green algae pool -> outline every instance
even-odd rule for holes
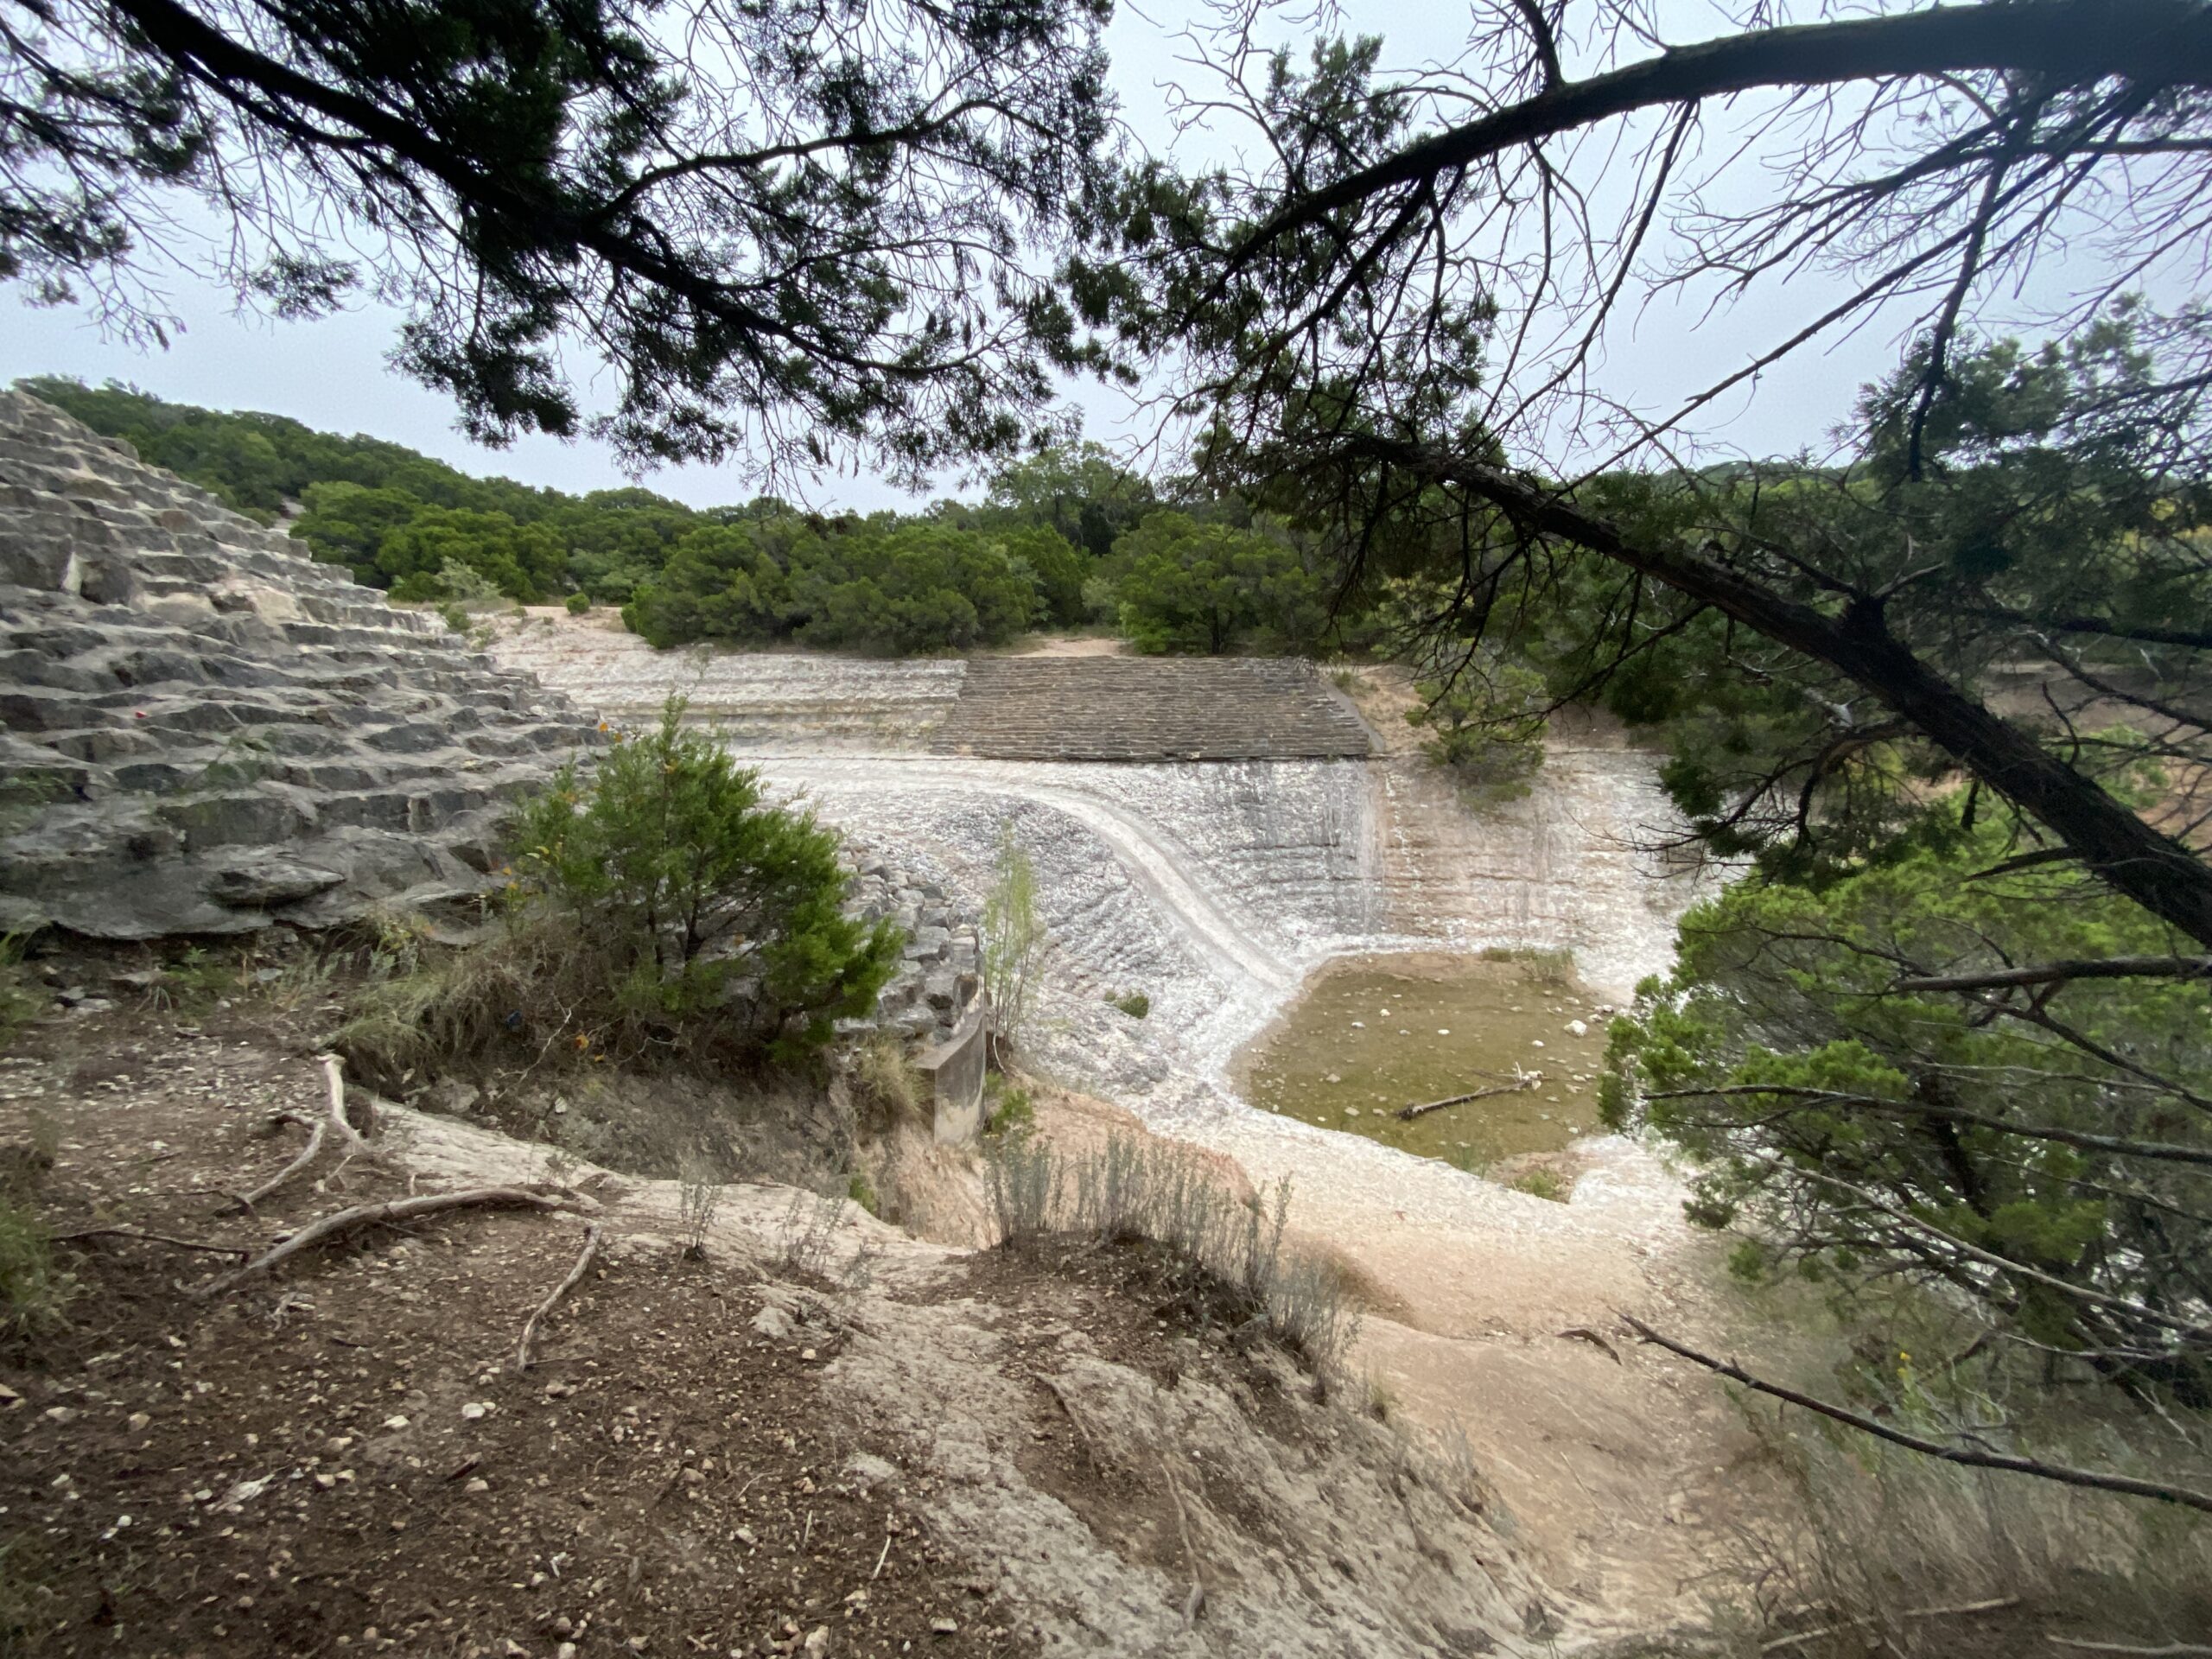
[[[1576,1137],[1600,1130],[1595,1100],[1608,1016],[1602,1001],[1558,964],[1545,961],[1410,956],[1347,959],[1318,970],[1289,1007],[1240,1054],[1237,1071],[1243,1094],[1253,1105],[1476,1170],[1520,1154],[1559,1150]],[[1543,1075],[1534,1087],[1400,1120],[1396,1109],[1512,1081],[1517,1069]]]

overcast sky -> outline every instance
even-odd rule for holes
[[[386,369],[398,315],[372,305],[317,321],[284,324],[237,312],[231,296],[180,273],[170,289],[185,327],[166,350],[143,352],[107,338],[74,309],[35,309],[0,293],[0,382],[37,372],[128,381],[166,398],[214,407],[276,411],[318,428],[384,437],[446,459],[462,468],[577,492],[628,483],[603,444],[531,439],[504,451],[485,450],[457,433],[446,400]],[[1703,429],[1732,448],[1771,455],[1815,445],[1848,410],[1856,388],[1895,359],[1896,336],[1878,327],[1822,350],[1803,352],[1705,416]],[[1654,399],[1705,384],[1719,363],[1740,362],[1805,315],[1804,286],[1795,283],[1706,320],[1688,303],[1643,309],[1613,342],[1606,368],[1608,385]],[[1108,35],[1125,115],[1138,140],[1157,150],[1176,145],[1165,87],[1191,76],[1173,29],[1122,4]],[[1348,30],[1382,34],[1390,65],[1450,61],[1464,49],[1468,14],[1451,5],[1394,0],[1346,0],[1342,14]],[[657,491],[702,505],[743,499],[756,492],[735,468],[661,469],[641,480]],[[1124,397],[1094,386],[1071,388],[1091,436],[1122,444],[1152,429]],[[832,476],[785,492],[825,505],[907,506],[916,499],[870,477]],[[1671,0],[1662,8],[1670,40],[1688,41],[1719,31],[1721,19],[1707,0]],[[1209,160],[1219,153],[1220,136],[1202,133],[1181,140],[1181,160]],[[1155,0],[1147,10],[1173,16],[1168,0]],[[966,494],[946,477],[937,493]]]

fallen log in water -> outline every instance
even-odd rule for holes
[[[1411,1103],[1399,1109],[1394,1116],[1403,1121],[1413,1121],[1424,1115],[1448,1107],[1533,1089],[1544,1081],[1544,1074],[1539,1071],[1522,1074],[1511,1082],[1427,1103]]]

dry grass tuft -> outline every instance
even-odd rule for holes
[[[1067,1156],[1030,1139],[1012,1138],[989,1147],[984,1161],[998,1243],[1014,1245],[1054,1236],[1088,1236],[1107,1244],[1149,1240],[1182,1259],[1194,1271],[1249,1302],[1270,1334],[1325,1375],[1338,1366],[1356,1338],[1359,1319],[1350,1280],[1334,1262],[1285,1243],[1290,1185],[1286,1179],[1269,1192],[1246,1199],[1228,1189],[1202,1161],[1170,1146],[1115,1135],[1097,1151]]]

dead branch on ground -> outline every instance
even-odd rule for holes
[[[527,1372],[531,1363],[531,1347],[537,1327],[565,1294],[579,1283],[591,1265],[601,1243],[601,1224],[595,1221],[588,1224],[583,1248],[571,1270],[528,1318],[521,1333],[514,1364],[517,1373]]]
[[[252,1254],[251,1247],[195,1241],[120,1227],[95,1227],[51,1236],[48,1242],[52,1243],[74,1243],[99,1238],[112,1237],[163,1245],[181,1249],[246,1257]]]
[[[530,1208],[543,1211],[564,1208],[564,1200],[514,1187],[485,1187],[365,1204],[329,1214],[300,1229],[281,1243],[228,1274],[223,1274],[192,1294],[196,1300],[210,1300],[327,1239],[363,1228],[462,1208]]]
[[[1413,1121],[1422,1116],[1445,1108],[1488,1098],[1531,1090],[1544,1082],[1544,1073],[1538,1071],[1523,1074],[1512,1082],[1427,1103],[1410,1103],[1396,1111],[1395,1116],[1402,1121]]]

